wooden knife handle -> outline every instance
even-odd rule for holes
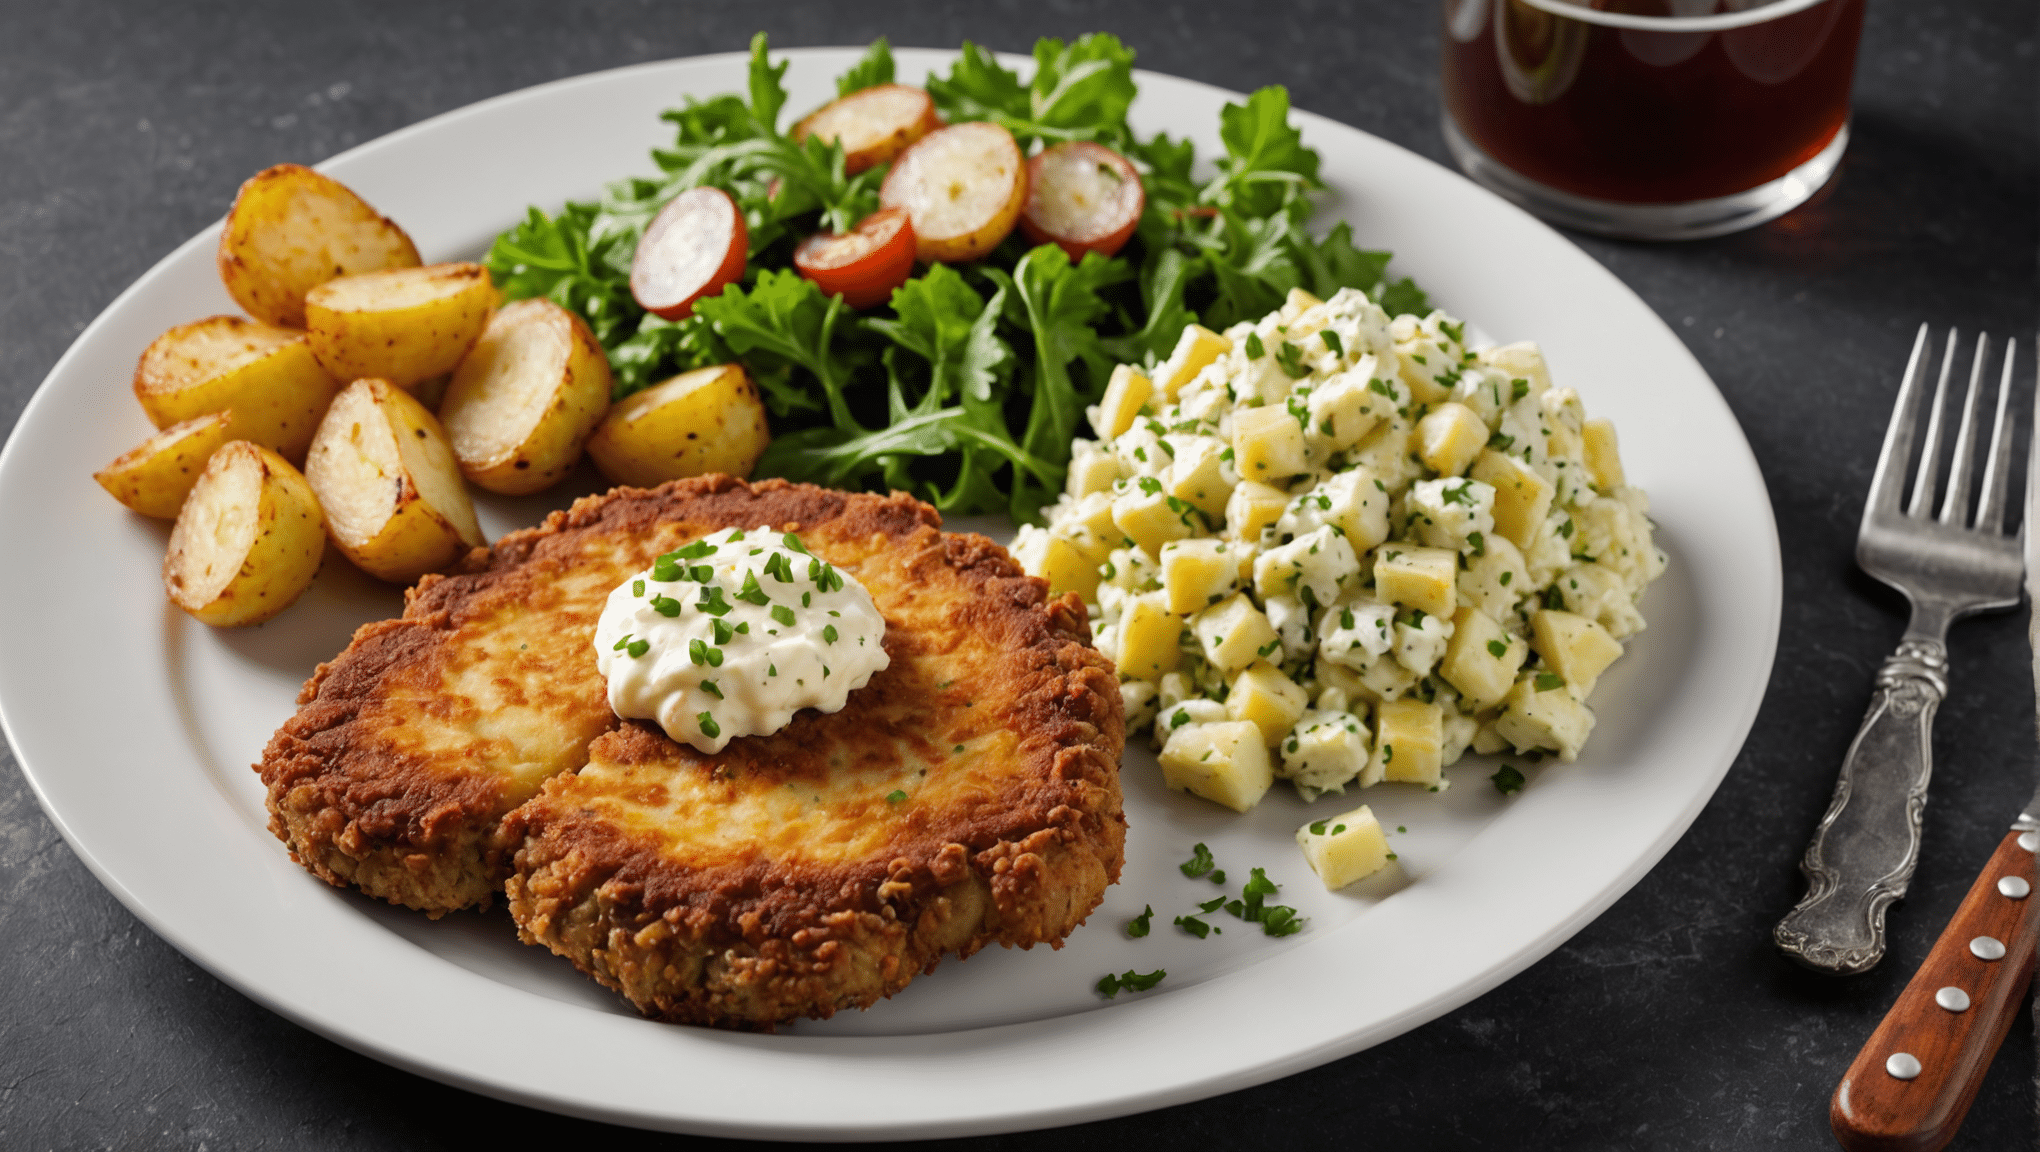
[[[2036,931],[2040,931],[2040,874],[2036,874],[2036,833],[2015,829],[2002,841],[1926,959],[1841,1080],[1831,1101],[1830,1124],[1842,1146],[1852,1152],[1921,1152],[1941,1148],[1955,1135],[2010,1024],[2020,1013],[2035,958]]]

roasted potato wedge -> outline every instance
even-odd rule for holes
[[[440,421],[414,397],[384,379],[365,379],[354,382],[336,398],[320,427],[307,460],[306,478],[326,511],[326,529],[343,554],[368,573],[390,582],[407,583],[428,572],[442,569],[485,541]]]
[[[341,385],[318,364],[304,333],[278,328],[234,316],[216,316],[170,329],[143,351],[133,381],[134,392],[149,418],[160,430],[206,414],[231,411],[235,420],[228,439],[244,439],[268,448],[294,462],[302,462],[320,418]]]
[[[451,371],[480,335],[496,305],[497,295],[486,268],[476,263],[452,263],[350,275],[330,280],[310,290],[305,297],[307,335],[314,357],[338,380],[380,378],[409,390]]]
[[[176,518],[163,568],[166,591],[175,604],[204,623],[224,627],[256,624],[275,616],[299,597],[317,573],[324,549],[325,527],[320,505],[303,475],[279,454],[251,442],[235,440],[214,451]]]
[[[408,235],[341,183],[297,164],[282,164],[263,170],[243,184],[224,224],[217,261],[221,277],[230,295],[251,317],[280,327],[303,328],[306,322],[304,300],[308,290],[338,276],[420,265],[420,256]]]
[[[795,124],[790,134],[795,142],[803,142],[812,135],[826,143],[840,143],[845,151],[845,173],[852,175],[890,161],[924,136],[942,126],[929,93],[920,88],[895,84],[887,84],[866,88],[834,100]]]
[[[670,480],[717,472],[745,478],[769,444],[765,410],[758,389],[740,364],[733,363],[687,372],[617,402],[589,439],[587,449],[602,474],[615,483],[650,488]]]
[[[608,409],[612,379],[605,351],[579,317],[546,299],[530,299],[512,303],[497,313],[457,369],[439,410],[462,474],[484,489],[507,494],[526,494],[549,487],[573,469],[590,434]]]
[[[1015,227],[1028,197],[1028,173],[1021,150],[1007,128],[984,122],[967,122],[933,131],[902,153],[887,174],[880,191],[881,207],[906,209],[916,236],[917,258],[924,262],[959,262],[977,259],[993,250]]]
[[[231,439],[232,413],[220,412],[197,417],[160,431],[94,474],[94,479],[113,496],[136,513],[161,519],[175,519],[211,455]]]

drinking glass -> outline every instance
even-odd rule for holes
[[[1752,227],[1803,203],[1831,177],[1847,145],[1850,90],[1866,0],[1443,0],[1443,133],[1456,160],[1471,178],[1554,223],[1605,235],[1652,240],[1703,238]]]

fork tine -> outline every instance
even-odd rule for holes
[[[1933,494],[1938,482],[1939,456],[1941,437],[1940,429],[1945,409],[1945,400],[1959,334],[1958,330],[1950,327],[1941,369],[1931,402],[1920,462],[1913,489],[1906,511],[1908,516],[1922,519],[1930,513]]]
[[[1976,529],[2000,534],[2004,529],[2003,521],[2009,480],[2009,468],[2013,436],[2009,424],[2009,403],[2014,384],[2014,368],[2017,350],[2017,339],[2008,339],[2006,346],[1991,447],[1982,483],[1982,495],[1977,516]]]
[[[1940,523],[1961,526],[1967,522],[1971,489],[1976,436],[1975,420],[1977,403],[1988,355],[1990,340],[1987,333],[1980,333],[1974,354],[1971,373],[1963,404],[1949,476],[1949,482],[1938,518]]]
[[[1899,509],[1901,491],[1914,440],[1917,417],[1917,398],[1929,350],[1929,326],[1924,322],[1920,327],[1904,373],[1884,442],[1876,463],[1866,505],[1866,516],[1877,513],[1896,513]]]

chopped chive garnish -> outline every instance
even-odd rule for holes
[[[788,533],[782,536],[782,544],[787,550],[804,555],[811,555],[796,534]]]
[[[701,683],[702,689],[718,699],[725,699],[724,695],[717,684],[714,680],[704,679]]]
[[[611,651],[622,651],[627,647],[631,640],[631,634],[626,634],[616,642]]]
[[[885,797],[890,802],[896,804],[905,801],[908,797],[907,793],[903,790],[896,789]]]
[[[1490,778],[1495,788],[1505,796],[1521,791],[1525,783],[1525,776],[1512,765],[1503,764]]]
[[[700,638],[690,640],[688,649],[690,662],[697,666],[705,664],[708,658],[708,647]]]
[[[822,634],[825,642],[833,644],[838,641],[839,635],[837,629],[832,625],[826,625]]]
[[[1534,686],[1537,692],[1549,691],[1562,687],[1564,683],[1563,678],[1555,673],[1547,672],[1541,672],[1536,675]]]
[[[784,605],[773,605],[770,611],[771,617],[780,624],[786,626],[792,626],[796,619],[792,609]]]
[[[626,650],[627,654],[632,658],[640,658],[648,652],[650,645],[648,641],[641,639],[630,642]]]
[[[1196,878],[1211,872],[1215,865],[1214,859],[1207,846],[1200,841],[1194,846],[1192,859],[1179,865],[1179,869],[1185,877]]]
[[[1342,340],[1338,333],[1329,329],[1320,331],[1320,336],[1325,345],[1336,355],[1343,356],[1344,352]]]
[[[669,618],[676,617],[681,613],[682,603],[676,599],[659,594],[655,594],[650,601],[650,606],[661,615]]]
[[[734,637],[735,629],[726,621],[720,618],[711,620],[711,630],[713,642],[718,645],[730,643]]]
[[[721,729],[709,711],[703,711],[697,715],[697,723],[702,733],[711,738],[720,737]]]
[[[642,597],[645,593],[645,581],[641,579],[633,580],[632,589],[632,595],[635,597]]]
[[[740,601],[762,606],[769,603],[769,598],[760,585],[754,572],[747,570],[741,589],[736,597]]]
[[[705,585],[701,591],[697,607],[702,611],[717,617],[725,616],[734,607],[728,603],[724,596],[723,588],[719,585]]]

